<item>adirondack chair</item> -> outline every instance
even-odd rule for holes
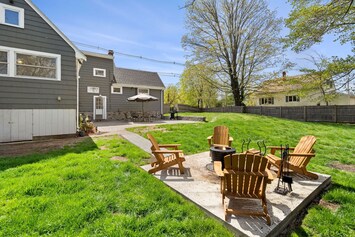
[[[310,161],[312,157],[315,156],[314,152],[313,147],[316,141],[316,137],[308,135],[310,136],[305,136],[301,138],[299,142],[295,148],[289,148],[290,151],[294,151],[289,153],[289,158],[287,164],[284,165],[295,172],[308,177],[312,179],[318,179],[318,175],[307,171],[306,167]],[[273,165],[278,168],[278,177],[280,176],[280,172],[281,158],[275,155],[276,151],[282,148],[275,146],[270,146],[270,154],[266,155],[269,161],[269,169],[271,165]]]
[[[229,132],[228,127],[224,126],[217,126],[214,128],[214,132],[212,136],[207,137],[209,147],[210,147],[216,144],[217,145],[223,145],[228,146],[230,147],[233,141],[233,138],[229,136]]]
[[[254,199],[261,200],[261,203],[263,211],[245,210],[238,210],[225,207],[225,219],[226,221],[229,214],[253,216],[260,216],[265,217],[268,225],[272,224],[268,212],[265,192],[267,184],[271,182],[273,178],[272,174],[267,168],[268,159],[258,154],[244,153],[238,153],[240,154],[227,155],[224,159],[224,163],[225,167],[223,172],[221,168],[221,162],[214,162],[214,168],[218,176],[221,176],[221,183],[222,203],[224,206],[224,200],[226,196],[232,201],[235,199]]]
[[[151,134],[147,134],[148,138],[152,144],[151,150],[157,161],[150,163],[153,168],[148,171],[150,173],[154,173],[161,170],[165,169],[169,167],[177,164],[182,175],[183,173],[184,175],[184,168],[182,164],[183,161],[185,161],[184,155],[182,150],[178,150],[178,146],[180,146],[180,144],[158,144],[156,140]],[[166,149],[161,149],[161,148],[165,148]],[[174,150],[169,150],[169,149],[173,149]]]

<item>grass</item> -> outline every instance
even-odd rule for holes
[[[0,158],[0,236],[147,236],[231,236],[233,235],[218,222],[208,217],[194,205],[175,193],[158,180],[136,166],[145,164],[149,155],[128,142],[118,137],[93,139],[88,138],[81,143],[72,147],[67,147],[44,154],[34,154],[20,157]],[[128,162],[114,161],[109,159],[114,156],[122,156],[127,158]]]
[[[315,147],[316,155],[308,166],[309,169],[318,172],[328,174],[332,176],[332,186],[330,190],[324,194],[323,199],[334,204],[338,204],[341,207],[334,211],[320,205],[316,205],[310,209],[303,222],[302,226],[293,232],[291,236],[355,236],[355,174],[330,167],[336,161],[344,164],[355,165],[355,125],[322,123],[307,123],[263,116],[231,113],[184,113],[184,115],[205,116],[209,122],[205,123],[176,125],[169,125],[157,126],[165,129],[150,130],[150,133],[156,137],[159,143],[177,143],[182,144],[181,149],[188,154],[194,154],[200,152],[207,151],[208,147],[206,137],[211,135],[215,126],[220,125],[225,125],[229,127],[231,134],[234,138],[233,146],[237,148],[237,152],[241,150],[241,144],[243,139],[252,139],[251,147],[257,147],[255,141],[264,139],[267,145],[273,145],[288,144],[291,146],[295,146],[303,135],[314,135],[318,138]],[[131,130],[144,136],[147,134],[147,128],[132,128]]]

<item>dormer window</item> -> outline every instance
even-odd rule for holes
[[[0,24],[2,24],[16,27],[23,28],[24,28],[24,9],[8,5],[0,3]]]
[[[96,77],[106,77],[106,69],[94,68],[93,71],[93,75]]]

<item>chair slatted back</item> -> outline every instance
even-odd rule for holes
[[[225,168],[228,172],[225,176],[226,191],[240,197],[249,197],[260,198],[265,195],[265,190],[267,182],[267,175],[265,175],[265,171],[267,166],[267,159],[257,154],[237,154],[229,155],[225,156],[224,161]]]
[[[215,128],[214,126],[213,142],[214,144],[229,145],[229,131],[228,127],[224,126],[216,126]]]
[[[151,152],[158,150],[160,150],[160,148],[156,140],[151,134],[147,134],[148,139],[149,139],[152,144],[151,150],[153,151]],[[160,163],[164,162],[164,158],[163,154],[154,154],[154,155],[156,158],[158,163]]]
[[[312,153],[312,149],[316,141],[316,137],[309,135],[310,136],[305,136],[301,138],[299,142],[295,148],[293,152],[296,153]],[[298,157],[290,155],[289,162],[295,166],[302,167],[306,167],[309,162],[311,158],[303,157],[298,156]]]

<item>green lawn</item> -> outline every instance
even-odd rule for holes
[[[43,154],[35,154],[27,156],[11,158],[0,158],[0,236],[137,236],[231,236],[233,235],[218,222],[208,217],[194,205],[172,191],[161,182],[138,167],[146,162],[149,155],[123,139],[115,137],[92,140],[88,138],[80,144]],[[125,157],[129,160],[125,162],[109,160],[114,156],[121,156]]]
[[[209,150],[206,137],[212,134],[213,128],[218,125],[225,125],[229,127],[231,135],[235,138],[233,144],[240,152],[242,140],[250,138],[255,142],[251,144],[251,147],[257,147],[255,141],[263,139],[267,145],[273,145],[288,144],[294,147],[303,135],[314,135],[318,138],[315,147],[316,155],[308,166],[310,170],[331,175],[332,177],[332,186],[330,190],[324,194],[323,199],[330,203],[339,205],[339,209],[331,210],[322,206],[316,205],[310,209],[308,214],[303,221],[303,225],[292,234],[294,236],[355,236],[355,174],[330,167],[335,162],[339,162],[342,164],[355,165],[355,125],[320,123],[307,123],[263,116],[231,113],[194,113],[192,114],[184,113],[184,115],[206,116],[209,122],[205,123],[191,124],[169,125],[157,126],[164,128],[150,131],[151,134],[155,136],[160,143],[180,143],[185,153],[192,154]],[[146,128],[135,128],[130,130],[145,136]]]

